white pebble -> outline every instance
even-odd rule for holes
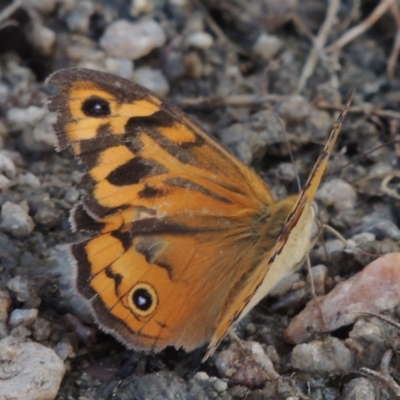
[[[220,379],[217,379],[213,385],[215,390],[220,393],[225,392],[227,390],[228,386],[227,382],[224,381]]]
[[[21,325],[26,327],[32,325],[33,323],[36,319],[38,314],[38,310],[36,309],[15,309],[11,312],[9,320],[9,325],[12,327],[16,327]]]
[[[205,32],[194,32],[190,34],[189,34],[186,39],[186,45],[204,50],[205,50],[211,47],[213,43],[213,38],[209,33]]]
[[[357,196],[355,189],[348,183],[341,179],[336,178],[329,181],[323,184],[318,191],[315,198],[321,201],[328,206],[332,206],[338,211],[354,208]]]
[[[100,40],[100,44],[109,57],[126,58],[133,60],[140,58],[148,54],[154,49],[163,46],[166,40],[166,36],[164,31],[160,24],[153,20],[148,18],[132,23],[125,20],[118,20],[109,25],[104,34]]]
[[[15,107],[10,109],[7,113],[6,117],[11,126],[11,130],[23,130],[24,128],[36,126],[44,117],[48,113],[44,108],[40,108],[35,106],[30,106],[26,108],[19,108]]]
[[[194,378],[200,381],[208,381],[210,377],[209,376],[206,372],[202,371],[200,371],[195,374]]]
[[[4,354],[4,350],[6,349],[11,358],[7,364],[7,368],[2,373],[2,377],[0,387],[0,399],[10,398],[29,400],[53,400],[57,395],[65,370],[64,364],[54,351],[40,344],[31,342],[23,343],[17,343],[11,338],[5,338],[0,341],[0,353]]]
[[[305,343],[295,346],[292,353],[291,359],[293,367],[302,371],[313,373],[327,373],[341,375],[342,373],[350,371],[353,367],[353,358],[349,349],[338,339],[333,337],[329,337],[323,341],[314,341],[310,343]]]
[[[162,96],[165,96],[169,90],[169,86],[168,82],[160,70],[152,69],[148,67],[141,67],[136,70],[134,75],[136,83],[137,83]]]
[[[20,174],[18,177],[18,184],[28,186],[32,188],[39,188],[40,186],[40,181],[38,177],[33,174],[29,172],[25,173],[27,174]]]
[[[20,205],[15,204],[8,201],[3,204],[1,211],[1,222],[0,227],[5,231],[10,233],[16,237],[21,238],[29,235],[33,231],[34,227],[34,223],[32,219],[28,214],[27,210],[26,210]]]
[[[134,70],[134,66],[133,61],[128,59],[116,58],[109,57],[105,59],[105,65],[107,72],[109,72],[116,75],[126,79],[131,79],[133,75]]]
[[[270,60],[279,52],[283,45],[282,41],[275,36],[263,33],[259,37],[253,47],[253,52],[264,60],[266,61]]]

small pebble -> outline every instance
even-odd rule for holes
[[[341,239],[332,239],[328,240],[322,245],[313,250],[313,255],[324,262],[328,262],[331,255],[335,253],[339,253],[343,252],[346,246]]]
[[[4,152],[0,152],[0,173],[2,174],[9,179],[14,179],[16,176],[17,172],[16,167],[14,163]]]
[[[364,232],[373,234],[377,240],[381,240],[385,238],[389,238],[399,242],[400,238],[400,230],[394,222],[387,219],[380,218],[376,216],[367,216],[362,219],[363,220],[362,224],[357,227],[353,230],[353,233]]]
[[[257,328],[255,324],[253,323],[249,323],[248,325],[247,323],[245,330],[246,328],[246,333],[250,335],[254,334],[257,330]]]
[[[200,381],[208,381],[210,377],[209,376],[206,372],[202,371],[200,371],[195,374],[194,378]]]
[[[269,293],[270,296],[277,297],[281,297],[283,296],[290,291],[295,283],[301,280],[301,276],[300,273],[295,272],[287,276],[277,283],[277,284]]]
[[[254,388],[262,386],[268,379],[276,379],[280,377],[275,371],[273,366],[260,344],[256,342],[243,342],[242,344],[247,349],[245,350],[237,344],[233,344],[226,350],[221,351],[218,355],[215,364],[220,375],[233,383],[242,385]]]
[[[222,142],[227,148],[232,150],[245,164],[250,164],[255,154],[258,157],[262,157],[265,151],[266,146],[281,143],[285,140],[282,134],[282,129],[273,111],[274,110],[261,110],[251,115],[245,124],[241,123],[235,123],[221,130],[219,135]],[[246,132],[246,140],[243,136],[243,132]]]
[[[226,391],[228,387],[228,383],[220,379],[217,379],[214,383],[214,389],[219,393],[225,392]]]
[[[339,339],[333,337],[329,337],[323,341],[316,341],[309,343],[300,344],[294,347],[291,357],[291,361],[294,368],[310,373],[325,374],[323,373],[339,375],[349,371],[353,368],[353,358],[351,352]]]
[[[134,65],[132,61],[132,60],[125,59],[119,58],[113,58],[109,57],[105,59],[105,65],[107,72],[114,74],[121,77],[129,80],[133,77],[134,71]]]
[[[21,325],[11,329],[10,334],[13,337],[20,343],[26,342],[27,340],[31,335],[31,331],[27,328]]]
[[[146,67],[141,67],[136,70],[134,75],[136,83],[137,83],[158,94],[165,97],[169,90],[169,86],[168,82],[160,70],[157,70]]]
[[[42,120],[37,123],[33,130],[25,130],[23,137],[25,147],[30,146],[30,151],[32,151],[32,148],[41,151],[47,151],[52,150],[56,147],[57,143],[56,135],[54,131],[53,125],[56,120],[56,115],[53,113],[47,113]]]
[[[292,163],[288,162],[282,162],[284,163],[280,163],[276,168],[275,167],[273,172],[276,177],[280,180],[286,182],[292,182],[296,179],[297,173]]]
[[[203,76],[205,71],[205,67],[203,61],[198,53],[199,52],[191,51],[183,57],[183,72],[179,65],[176,72],[182,72],[182,74],[190,78],[199,79]],[[167,76],[171,76],[170,72]]]
[[[375,241],[376,240],[376,236],[372,233],[366,232],[362,232],[351,237],[348,241],[355,245],[353,246],[358,246],[366,243]]]
[[[192,47],[200,49],[205,50],[211,47],[213,43],[213,38],[209,33],[205,32],[193,32],[187,36],[185,41],[186,45]]]
[[[354,323],[359,317],[359,312],[366,312],[377,314],[393,308],[400,302],[400,253],[389,253],[373,261],[360,272],[345,281],[340,283],[326,295],[318,298],[318,302],[313,299],[306,306],[290,323],[285,332],[285,339],[291,343],[302,343],[308,341],[318,332],[330,332],[347,325]],[[324,322],[321,318],[322,312],[324,316]]]
[[[279,105],[277,109],[278,115],[289,125],[295,125],[301,123],[309,117],[311,109],[311,105],[304,97],[299,95],[295,95],[290,97]]]
[[[375,400],[376,396],[375,394],[376,390],[375,383],[369,379],[365,378],[356,378],[353,379],[345,385],[341,396],[341,400]]]
[[[368,176],[376,178],[376,177],[380,175],[383,176],[392,172],[393,168],[389,163],[388,165],[387,160],[379,162],[379,161],[375,164],[368,168]]]
[[[258,38],[252,49],[254,53],[263,59],[263,61],[268,61],[274,58],[275,55],[282,49],[283,43],[278,37],[273,35],[269,35],[263,32]]]
[[[0,174],[0,189],[4,190],[8,189],[13,185],[13,181],[4,176],[5,175]]]
[[[148,54],[154,49],[163,46],[166,40],[166,36],[164,31],[160,24],[153,20],[146,18],[134,23],[124,20],[117,20],[108,26],[104,34],[100,40],[100,44],[109,57],[126,58],[133,60],[138,59]]]
[[[184,58],[182,54],[179,52],[171,50],[171,51],[167,53],[165,57],[165,61],[163,67],[163,71],[167,77],[170,82],[177,80],[183,76],[185,72]]]
[[[7,283],[7,287],[16,297],[19,302],[25,302],[29,299],[30,299],[32,294],[30,288],[28,279],[26,276],[16,275],[16,276],[10,279]]]
[[[39,188],[41,183],[39,178],[33,174],[29,172],[26,172],[28,173],[18,175],[17,183],[20,185],[24,186],[28,186],[32,188]]]
[[[9,109],[6,115],[7,120],[11,126],[12,130],[20,131],[29,128],[34,128],[48,113],[44,108],[40,108],[35,106],[30,106],[26,108],[16,108],[16,107]]]
[[[5,399],[11,398],[10,393],[13,399],[34,400],[54,400],[58,392],[65,370],[64,364],[54,351],[40,344],[31,342],[23,343],[17,343],[11,338],[5,338],[0,341],[0,353],[3,354],[5,350],[9,356],[9,360],[0,363],[0,368],[3,372],[0,388],[0,398]],[[8,373],[8,376],[3,375]]]
[[[378,326],[370,322],[362,320],[358,320],[354,325],[352,330],[350,331],[349,336],[350,338],[358,340],[364,340],[370,343],[380,343],[378,344],[384,343],[385,338],[382,329]]]
[[[76,4],[75,8],[67,15],[66,20],[68,27],[71,32],[84,34],[88,32],[90,27],[90,20],[95,10],[93,2],[83,0],[79,0]]]
[[[39,206],[34,216],[34,221],[38,224],[51,228],[57,226],[60,221],[61,213],[51,202],[48,204],[43,204]]]
[[[54,348],[54,350],[61,359],[61,360],[65,361],[69,358],[74,358],[75,354],[73,346],[69,341],[60,341]]]
[[[4,155],[8,158],[13,162],[15,166],[20,167],[25,167],[26,165],[25,161],[20,152],[9,150],[7,150],[3,149],[5,150],[0,150],[0,156]]]
[[[43,342],[47,340],[50,337],[51,333],[51,327],[50,322],[42,318],[37,318],[34,322],[32,326],[33,330],[33,336],[36,341]]]
[[[134,17],[138,17],[138,16],[151,13],[154,9],[154,4],[153,0],[133,0],[131,1],[130,14]]]
[[[27,327],[33,324],[33,323],[36,319],[38,314],[38,310],[36,309],[15,309],[11,312],[9,320],[9,325],[12,327],[23,326]]]
[[[17,346],[18,342],[13,337],[9,336],[0,341],[0,363],[6,362],[10,362],[14,359],[17,354]]]
[[[56,41],[56,33],[52,30],[45,26],[39,23],[34,23],[33,28],[31,32],[30,39],[37,49],[39,51],[44,55],[49,56],[52,54]]]
[[[19,205],[7,201],[3,205],[1,209],[1,221],[0,228],[18,238],[22,238],[30,235],[34,228],[34,224],[32,219],[24,208]]]
[[[80,194],[78,190],[77,189],[73,187],[74,188],[69,188],[65,193],[64,198],[68,203],[72,204],[76,203],[79,199],[80,198]]]
[[[348,183],[341,179],[337,178],[322,184],[318,191],[317,190],[316,198],[328,206],[332,206],[338,211],[354,208],[357,197],[355,189]]]

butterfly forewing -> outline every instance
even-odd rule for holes
[[[269,244],[262,241],[259,226],[273,200],[271,194],[258,176],[234,158],[180,111],[140,86],[108,74],[82,69],[68,69],[50,76],[49,83],[59,87],[60,92],[49,100],[49,110],[59,113],[56,128],[60,150],[70,145],[73,152],[87,168],[82,184],[88,194],[72,214],[73,227],[94,231],[94,237],[72,246],[72,253],[77,265],[77,289],[90,301],[97,319],[105,330],[112,332],[130,347],[157,350],[169,345],[191,349],[208,341],[215,332],[217,320],[232,288],[259,263],[260,256]]]

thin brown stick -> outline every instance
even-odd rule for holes
[[[384,355],[382,359],[381,364],[380,371],[375,371],[368,368],[361,368],[359,372],[365,375],[376,378],[386,383],[391,390],[399,397],[400,395],[400,387],[390,374],[390,362],[393,355],[393,350],[387,350]]]
[[[395,111],[391,110],[384,110],[377,107],[373,105],[368,103],[364,103],[363,105],[359,106],[353,106],[349,108],[348,113],[362,113],[366,115],[375,115],[381,117],[396,119],[400,119],[400,112]],[[319,109],[335,111],[339,111],[343,109],[343,105],[335,105],[323,101],[319,101],[314,105]]]
[[[296,93],[300,93],[306,85],[307,81],[312,74],[315,68],[320,57],[320,54],[323,53],[323,49],[336,18],[336,15],[339,9],[340,5],[340,0],[330,0],[327,11],[325,20],[322,25],[317,35],[313,41],[313,46],[309,54],[306,62],[303,67],[302,73],[301,73],[297,87]]]
[[[263,95],[242,95],[220,96],[201,97],[190,99],[192,98],[187,98],[175,101],[180,107],[185,108],[193,107],[194,108],[212,108],[235,107],[258,106],[270,102],[275,103],[280,102],[288,98],[288,96],[279,95],[271,94],[267,94]]]
[[[375,23],[389,8],[393,4],[394,0],[381,0],[381,1],[368,17],[359,24],[354,27],[346,32],[334,43],[325,49],[329,52],[334,52],[338,51],[359,36],[372,27]]]

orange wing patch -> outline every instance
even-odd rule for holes
[[[90,302],[97,320],[106,331],[111,332],[131,348],[160,350],[168,345],[192,349],[208,342],[216,328],[216,321],[231,288],[246,272],[265,246],[253,226],[274,199],[259,177],[235,159],[179,110],[142,88],[122,79],[94,71],[72,69],[55,73],[48,82],[60,88],[60,93],[50,98],[49,109],[59,113],[56,127],[60,149],[70,145],[76,156],[86,165],[87,171],[81,184],[87,190],[87,195],[71,216],[73,227],[94,232],[94,237],[72,246],[71,250],[77,266],[77,289]]]

